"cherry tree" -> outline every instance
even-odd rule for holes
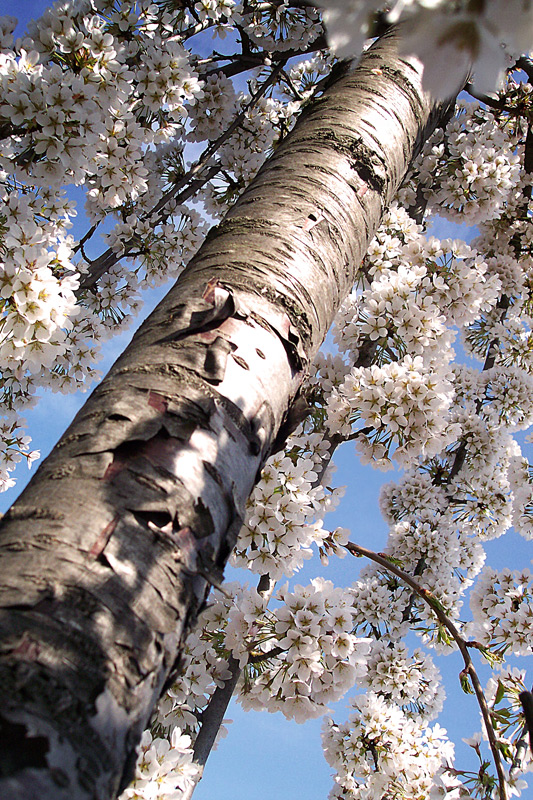
[[[529,2],[421,2],[329,4],[324,12],[328,46],[319,10],[306,4],[108,0],[58,2],[15,43],[13,18],[0,18],[0,113],[1,161],[3,486],[12,484],[11,465],[34,458],[21,416],[43,386],[67,393],[90,385],[102,342],[127,324],[140,306],[139,290],[181,277],[98,388],[2,523],[1,786],[5,798],[190,798],[235,690],[243,707],[278,711],[299,722],[322,714],[356,685],[349,721],[324,723],[324,753],[336,773],[331,798],[506,798],[521,792],[529,764],[529,699],[524,672],[509,657],[531,655],[531,573],[485,568],[484,542],[511,528],[531,538],[533,472],[515,435],[531,424],[531,95],[529,49],[533,9]],[[385,470],[395,461],[405,473],[382,489],[380,505],[391,532],[386,550],[378,554],[351,540],[348,529],[327,530],[325,515],[341,498],[331,479],[334,451],[351,440],[363,461]],[[475,765],[455,764],[453,745],[435,721],[444,697],[433,656],[454,649],[463,656],[462,685],[479,701],[482,734],[471,742]],[[350,587],[338,587],[320,577],[307,586],[275,583],[293,576],[314,553],[324,561],[348,554],[370,560]],[[435,239],[425,227],[433,214],[478,227],[474,242]],[[71,187],[84,187],[88,228],[76,241],[68,232],[76,210]],[[256,587],[222,582],[227,557],[257,576]],[[483,687],[472,654],[499,668]],[[337,354],[316,352],[333,321]],[[468,78],[469,100],[450,101]],[[349,59],[380,34],[357,66]],[[406,636],[414,629],[422,640],[414,650]],[[210,219],[218,222],[198,251]],[[467,596],[472,618],[462,619]]]

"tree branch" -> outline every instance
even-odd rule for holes
[[[222,67],[216,67],[201,73],[202,78],[221,73],[230,78],[261,66],[265,64],[265,58],[268,58],[271,63],[285,63],[292,58],[308,55],[326,49],[327,45],[325,35],[322,34],[314,40],[304,49],[291,49],[271,52],[267,55],[263,52],[252,53],[254,52],[238,54],[234,56],[220,56],[232,62]]]
[[[500,800],[508,800],[506,778],[501,761],[498,743],[492,723],[491,713],[485,698],[483,690],[471,658],[467,643],[454,624],[444,612],[439,602],[432,593],[417,583],[413,577],[398,567],[385,555],[376,553],[350,541],[345,547],[353,555],[357,557],[364,556],[378,564],[388,571],[394,574],[410,587],[432,610],[439,621],[446,629],[456,643],[462,656],[465,667],[463,672],[470,677],[472,684],[483,718],[498,778]]]
[[[211,752],[228,706],[235,690],[242,671],[238,661],[231,654],[228,659],[228,668],[230,675],[222,686],[217,686],[201,716],[201,727],[196,737],[193,750],[194,761],[199,769],[194,781],[183,794],[182,800],[190,800],[198,783],[202,777],[205,765]],[[276,584],[268,575],[262,575],[258,584],[258,593],[268,601],[272,595]],[[250,655],[248,663],[255,663],[264,658],[279,654],[284,651],[276,647],[275,652],[262,654],[261,657]]]

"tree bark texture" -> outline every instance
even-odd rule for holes
[[[357,69],[344,75],[309,109],[220,225],[214,229],[172,290],[143,325],[3,520],[0,539],[0,795],[3,800],[111,800],[131,781],[139,738],[162,691],[179,668],[180,642],[204,602],[209,584],[218,582],[243,518],[245,503],[266,457],[278,446],[295,422],[299,386],[343,299],[350,290],[363,255],[420,142],[433,126],[439,114],[422,92],[418,69],[395,55],[394,38],[387,37],[368,52]]]

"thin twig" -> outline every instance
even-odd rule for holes
[[[432,610],[440,623],[450,634],[456,643],[463,658],[465,667],[463,672],[469,676],[482,714],[498,778],[500,800],[508,800],[505,775],[501,761],[498,744],[492,723],[491,713],[485,698],[481,684],[471,658],[467,643],[454,624],[439,606],[434,595],[415,581],[412,576],[405,572],[386,557],[354,543],[350,542],[344,546],[353,556],[363,556],[368,558],[394,574],[410,587]]]
[[[83,249],[84,244],[91,238],[98,228],[100,224],[100,220],[99,222],[93,224],[88,230],[82,238],[81,238],[73,249],[73,253],[77,253],[80,249],[84,250]]]
[[[265,58],[268,58],[271,63],[283,62],[284,64],[290,59],[294,57],[300,57],[304,55],[310,55],[321,50],[326,49],[327,45],[325,36],[321,34],[304,49],[292,49],[276,51],[267,54],[263,52],[237,54],[223,57],[231,62],[221,67],[214,67],[201,73],[199,77],[204,78],[216,74],[223,73],[226,77],[230,78],[261,66],[265,64]]]

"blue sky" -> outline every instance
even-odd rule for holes
[[[230,727],[229,735],[211,756],[203,779],[195,795],[197,800],[274,800],[282,797],[305,796],[307,800],[324,800],[331,786],[330,769],[323,758],[320,741],[320,720],[299,725],[285,721],[281,714],[245,713],[233,706],[227,715],[235,721]],[[331,528],[340,525],[350,528],[355,541],[377,550],[382,548],[386,539],[386,527],[377,510],[377,497],[382,483],[393,479],[393,473],[384,474],[360,466],[353,456],[354,446],[348,443],[335,459],[338,466],[335,484],[350,486],[349,493],[338,509],[326,522]],[[82,395],[64,396],[47,393],[36,409],[26,415],[33,440],[32,445],[46,455],[86,398]],[[474,699],[460,692],[457,678],[461,665],[457,656],[453,655],[439,661],[445,673],[449,699],[439,720],[457,742],[479,728],[477,707]],[[532,554],[530,545],[513,533],[488,544],[488,561],[496,566],[508,565],[512,568],[528,567]],[[304,584],[319,573],[341,585],[347,585],[354,581],[362,563],[347,557],[343,561],[333,560],[329,568],[323,569],[318,561],[308,562],[296,581]],[[49,6],[48,0],[0,0],[0,13],[16,15],[22,23]],[[102,370],[106,371],[130,340],[131,331],[122,334],[106,345]],[[23,464],[17,472],[18,483],[16,488],[0,496],[0,512],[8,508],[31,475]],[[164,292],[160,290],[148,297],[143,313],[144,317],[158,301]],[[446,225],[434,231],[439,236],[458,236],[457,228]],[[347,713],[345,700],[339,704],[338,718],[344,718]],[[459,744],[458,751],[465,753],[468,748]],[[241,580],[250,580],[247,574]]]

